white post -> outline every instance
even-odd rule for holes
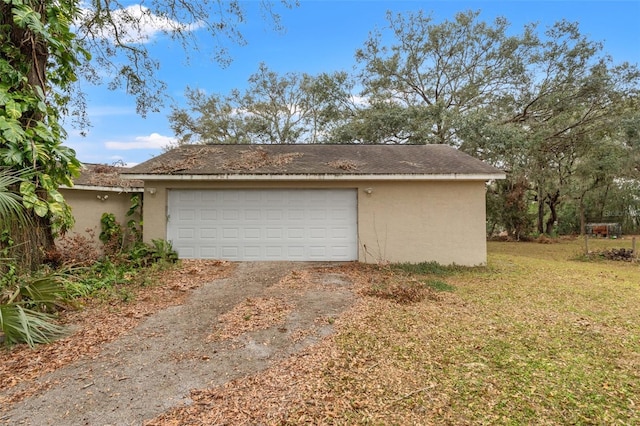
[[[585,242],[585,255],[589,255],[588,238],[588,234],[586,233],[584,234]]]

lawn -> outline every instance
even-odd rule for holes
[[[583,260],[580,240],[549,244],[490,242],[488,267],[468,269],[436,268],[410,272],[396,268],[357,265],[346,268],[362,297],[348,314],[335,320],[338,332],[332,337],[258,375],[234,381],[221,388],[193,392],[195,404],[166,414],[150,424],[211,424],[222,421],[240,424],[457,424],[640,424],[640,263]],[[591,241],[590,248],[630,247],[630,240]],[[420,297],[394,297],[403,288],[425,288]]]
[[[431,330],[441,330],[434,341],[438,348],[420,355],[420,362],[426,362],[439,351],[445,364],[435,377],[436,389],[441,389],[446,403],[442,409],[442,416],[435,416],[435,423],[452,418],[454,423],[547,424],[638,424],[640,420],[640,270],[639,264],[575,261],[582,251],[576,241],[549,245],[501,243],[490,243],[489,267],[485,270],[461,273],[446,280],[457,290]],[[420,341],[428,341],[433,334],[418,332]],[[426,397],[426,405],[433,407]]]
[[[441,278],[456,290],[437,299],[406,306],[380,306],[362,322],[347,329],[336,339],[346,359],[365,359],[358,376],[339,370],[326,378],[328,384],[338,383],[349,376],[366,394],[379,389],[379,399],[394,402],[392,407],[377,406],[384,412],[369,414],[356,409],[342,414],[346,424],[350,417],[365,424],[369,417],[382,422],[412,420],[416,423],[532,424],[640,424],[640,268],[638,264],[576,261],[581,252],[580,244],[576,241],[553,244],[521,243],[490,243],[488,268],[455,273]],[[598,240],[592,246],[607,244]]]

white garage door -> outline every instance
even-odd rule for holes
[[[168,212],[167,237],[182,258],[207,258],[233,260],[321,260],[344,261],[357,259],[357,190],[289,190],[170,190],[168,196]]]

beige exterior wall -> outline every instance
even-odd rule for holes
[[[442,264],[455,264],[471,266],[486,264],[486,240],[485,183],[481,181],[346,181],[325,183],[320,181],[306,182],[216,182],[189,181],[185,182],[147,181],[144,203],[144,238],[146,242],[159,238],[166,239],[167,190],[172,189],[256,189],[279,188],[354,188],[358,190],[358,223],[359,261],[368,263],[387,262],[412,262],[435,261]]]
[[[129,219],[126,214],[130,207],[132,193],[105,191],[100,191],[77,189],[61,189],[60,191],[72,209],[72,213],[75,218],[75,225],[68,235],[80,234],[88,237],[87,229],[93,230],[95,237],[95,241],[99,243],[98,237],[101,231],[101,227],[100,220],[103,213],[113,213],[120,224],[125,227]]]
[[[359,224],[360,260],[367,262],[407,262],[414,263],[426,261],[435,261],[441,264],[455,264],[471,266],[486,264],[486,237],[485,186],[484,182],[473,182],[450,181],[446,182],[385,182],[370,183],[373,192],[369,195],[359,190],[358,213]]]

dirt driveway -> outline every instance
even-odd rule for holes
[[[93,359],[83,359],[37,379],[56,383],[52,387],[21,402],[0,416],[0,423],[32,425],[141,425],[145,419],[150,419],[175,406],[190,403],[189,390],[219,385],[236,378],[259,371],[331,333],[333,320],[355,300],[349,279],[330,264],[279,262],[239,263],[231,276],[213,281],[195,290],[183,305],[171,307],[151,316],[134,329],[103,347],[99,355]]]

